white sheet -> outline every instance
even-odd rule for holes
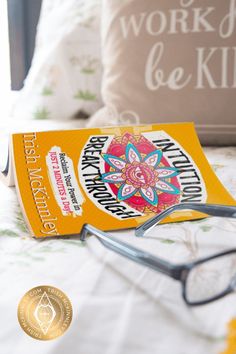
[[[236,295],[232,295],[209,305],[189,311],[183,303],[178,283],[151,270],[146,269],[107,250],[93,236],[83,246],[77,237],[69,239],[36,240],[29,237],[20,213],[14,189],[0,185],[0,312],[2,321],[0,335],[0,354],[62,354],[66,353],[81,354],[151,354],[155,353],[168,354],[219,354],[226,346],[226,325],[230,318],[236,316]],[[213,250],[236,246],[236,223],[231,220],[209,219],[201,221],[159,226],[157,233],[143,239],[134,238],[133,231],[112,233],[117,236],[142,248],[167,258],[187,260],[191,255],[198,256],[209,250],[209,242],[214,240]],[[31,288],[42,284],[48,284],[58,287],[65,292],[72,301],[73,309],[73,321],[67,332],[60,338],[46,342],[37,341],[26,335],[21,329],[17,320],[17,305],[23,294]],[[236,148],[206,148],[205,151],[218,176],[234,196],[236,196],[236,179],[235,175],[236,163]]]

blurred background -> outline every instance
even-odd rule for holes
[[[17,93],[23,86],[24,80],[30,67],[34,50],[36,29],[38,21],[41,5],[41,0],[0,0],[0,55],[1,59],[0,72],[0,100],[1,104],[0,113],[0,121],[3,121],[8,115],[11,103],[15,100]]]
[[[131,45],[118,36],[114,41],[112,36],[116,36],[116,31],[107,30],[106,23],[113,14],[107,15],[103,8],[116,12],[109,7],[111,0],[29,0],[0,0],[0,122],[12,127],[16,125],[21,126],[21,121],[42,123],[43,129],[52,123],[66,124],[67,128],[69,123],[76,127],[86,127],[110,125],[124,125],[141,123],[194,121],[202,145],[221,146],[236,144],[236,128],[235,83],[231,84],[235,76],[235,28],[226,44],[216,30],[206,35],[203,24],[200,32],[189,31],[188,42],[185,35],[177,34],[178,42],[169,40],[168,31],[161,37],[165,47],[166,56],[172,60],[162,61],[160,68],[166,73],[180,64],[186,72],[191,72],[192,79],[188,88],[179,90],[164,88],[149,89],[144,75],[150,49],[155,45],[156,37],[152,35],[147,37],[137,36],[133,42],[135,50],[129,53]],[[151,13],[157,7],[168,15],[177,2],[173,0],[167,2],[150,1],[138,3]],[[228,14],[230,1],[211,0],[215,12],[214,27],[221,23],[223,14]],[[125,8],[134,6],[133,11],[139,13],[136,1],[113,2]],[[199,54],[203,45],[205,58],[216,47],[213,51],[207,67],[200,65],[202,60]],[[111,40],[102,41],[101,32],[106,31]],[[194,13],[194,2],[188,2],[189,13]],[[204,80],[204,84],[200,89],[195,84],[199,79]],[[227,72],[227,86],[221,80]],[[208,6],[205,1],[201,0],[201,7]],[[119,15],[116,22],[119,30]],[[191,28],[191,17],[187,23]],[[128,70],[127,57],[130,61]]]

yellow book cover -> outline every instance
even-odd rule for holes
[[[192,123],[147,125],[39,132],[18,133],[12,135],[11,157],[14,171],[14,179],[27,223],[34,237],[46,237],[60,235],[79,234],[84,223],[89,223],[103,230],[110,230],[136,227],[155,214],[176,203],[195,202],[235,205],[235,201],[226,190],[215,175],[204,154]],[[199,218],[202,214],[195,212],[186,212],[182,211],[167,221],[179,221],[189,219]]]

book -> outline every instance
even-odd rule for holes
[[[217,178],[204,154],[195,131],[194,123],[167,124],[105,127],[103,128],[23,132],[11,134],[8,157],[5,161],[5,166],[1,166],[2,178],[9,184],[15,184],[21,207],[27,224],[32,235],[36,237],[49,237],[63,235],[79,234],[83,225],[89,223],[103,230],[112,230],[136,227],[154,215],[177,203],[195,202],[236,205],[235,201]],[[182,211],[166,219],[167,222],[188,220],[204,217],[201,213],[193,211]]]

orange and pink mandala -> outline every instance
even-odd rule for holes
[[[113,139],[106,153],[102,155],[105,162],[105,173],[101,174],[101,179],[104,183],[108,183],[113,192],[116,196],[118,200],[126,203],[133,208],[143,213],[153,212],[157,213],[165,209],[170,206],[179,202],[180,187],[177,176],[180,172],[175,168],[170,166],[161,149],[157,149],[151,142],[141,135],[134,135],[127,133],[121,137],[117,137]]]

